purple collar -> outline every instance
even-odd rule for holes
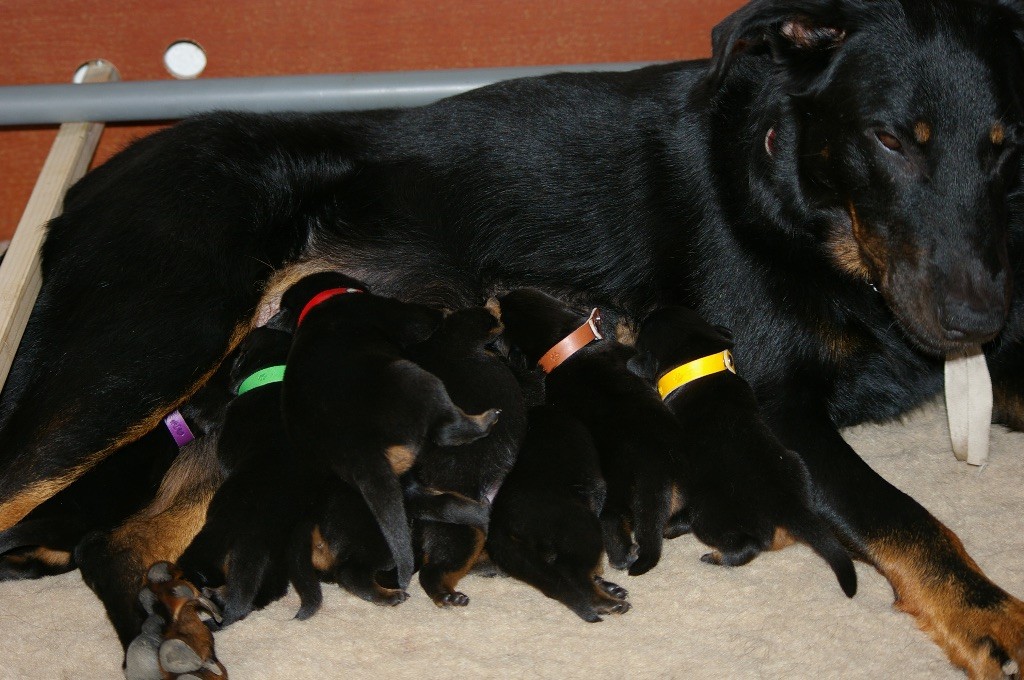
[[[185,420],[180,411],[176,410],[164,418],[164,423],[179,448],[181,448],[193,441],[195,437]]]

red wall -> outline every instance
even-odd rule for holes
[[[177,0],[170,2],[115,0],[99,3],[82,0],[0,0],[0,53],[7,68],[0,69],[0,85],[67,82],[79,64],[94,58],[107,58],[118,67],[123,80],[169,79],[161,59],[168,44],[181,39],[191,39],[205,48],[209,62],[202,77],[400,70],[686,59],[708,55],[710,27],[741,4],[741,0],[477,0],[216,0]],[[0,128],[0,238],[10,238],[55,134],[55,128]],[[116,125],[105,130],[96,161],[103,160],[130,140],[157,127]]]

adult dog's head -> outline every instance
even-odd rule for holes
[[[770,80],[783,97],[786,118],[762,123],[764,165],[793,176],[801,207],[827,219],[806,221],[829,225],[819,236],[835,266],[876,286],[907,333],[925,350],[936,353],[955,352],[968,344],[985,342],[998,335],[1009,310],[1012,278],[1007,254],[1008,194],[1017,188],[1022,131],[1024,4],[1011,0],[754,0],[716,27],[708,85],[719,88],[730,69],[748,70],[737,57],[742,53],[771,60]]]

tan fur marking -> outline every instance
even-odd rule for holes
[[[827,145],[825,145],[820,152],[820,154],[824,160],[829,160],[831,155],[830,147]]]
[[[385,456],[397,476],[403,474],[411,468],[415,461],[416,457],[416,452],[412,447],[405,445],[396,445],[388,447],[385,451]]]
[[[856,208],[850,201],[847,206],[851,221],[852,234],[859,248],[865,272],[870,272],[874,270],[880,280],[884,280],[887,270],[887,248],[884,240],[875,235],[869,228],[860,221]]]
[[[670,506],[670,515],[674,515],[680,511],[681,511],[684,505],[684,499],[682,494],[677,485],[673,485],[671,489]]]
[[[620,318],[615,327],[615,339],[620,343],[629,346],[634,346],[638,335],[638,326],[630,319],[624,318]]]
[[[166,414],[174,410],[187,401],[207,382],[227,356],[234,350],[251,328],[248,321],[236,327],[229,340],[229,346],[215,366],[197,380],[188,391],[175,401],[152,412],[149,416],[129,427],[109,446],[88,456],[79,464],[55,477],[29,484],[12,498],[0,504],[0,530],[10,528],[35,508],[74,482],[86,472],[115,451],[139,438],[159,425]]]
[[[453,592],[461,580],[478,562],[483,551],[485,540],[485,534],[479,528],[473,528],[474,534],[474,547],[471,555],[462,566],[459,570],[445,573],[442,578],[442,584],[448,590]]]
[[[915,139],[919,144],[925,144],[930,141],[932,134],[932,129],[930,124],[922,120],[915,123],[913,127],[913,131]]]
[[[335,557],[331,552],[327,542],[324,538],[317,524],[312,530],[311,539],[311,558],[314,569],[321,572],[328,572],[333,569],[335,562]]]
[[[775,551],[783,549],[792,545],[796,542],[795,538],[790,534],[788,530],[782,527],[776,527],[770,550]]]
[[[832,230],[827,239],[827,246],[833,261],[840,269],[859,279],[870,281],[870,270],[863,257],[861,249],[852,233],[843,227],[837,227]]]
[[[313,259],[291,263],[276,271],[270,278],[264,288],[257,310],[256,318],[252,321],[254,326],[261,325],[280,309],[280,299],[287,290],[299,281],[307,276],[325,271],[338,271],[337,266],[326,259]]]
[[[1005,129],[1002,123],[995,123],[990,131],[990,139],[993,144],[998,146],[1004,143],[1006,134]]]
[[[137,555],[144,568],[160,560],[175,561],[201,529],[206,519],[206,513],[213,496],[221,481],[215,446],[201,446],[185,449],[175,460],[162,481],[156,497],[151,504],[134,515],[111,533],[110,544],[128,550]]]
[[[1002,677],[1000,663],[991,656],[988,638],[1004,649],[1020,649],[1024,642],[1024,603],[1004,592],[1005,600],[991,608],[984,609],[972,606],[966,601],[963,581],[952,577],[932,561],[937,552],[944,564],[950,559],[941,555],[948,552],[959,558],[968,569],[985,579],[983,572],[967,553],[958,537],[940,523],[942,542],[936,545],[915,543],[905,538],[890,536],[873,541],[869,547],[872,560],[879,571],[891,582],[896,598],[895,607],[915,617],[918,627],[932,638],[947,654],[952,663],[966,670],[971,678]]]

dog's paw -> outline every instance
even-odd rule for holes
[[[128,646],[125,661],[125,677],[129,680],[215,680],[226,680],[227,672],[214,655],[213,638],[207,620],[220,620],[220,610],[191,583],[184,579],[181,570],[168,562],[158,562],[151,567],[147,574],[145,587],[139,595],[139,601],[148,616],[139,635]]]
[[[1000,591],[1003,597],[997,604],[983,607],[970,605],[972,598],[928,598],[911,601],[904,599],[897,600],[896,607],[916,617],[919,627],[933,638],[944,650],[954,664],[964,669],[971,680],[1020,680],[1024,659],[1024,602]]]
[[[410,598],[409,593],[403,589],[378,587],[371,592],[361,595],[366,601],[381,606],[398,606]]]
[[[628,596],[628,591],[624,588],[612,582],[608,581],[597,575],[594,575],[593,579],[596,587],[603,593],[608,596],[617,600],[625,600]]]
[[[593,607],[598,614],[623,614],[627,612],[631,609],[630,603],[623,600],[618,601],[612,600],[605,600],[598,603]]]
[[[443,593],[436,597],[432,598],[434,603],[439,607],[445,608],[450,607],[464,607],[468,605],[470,601],[469,597],[463,593],[458,591],[452,591]]]

